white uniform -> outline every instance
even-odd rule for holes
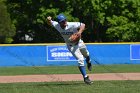
[[[61,35],[65,41],[67,45],[67,47],[69,50],[78,61],[78,66],[84,66],[84,57],[87,58],[85,57],[89,56],[89,54],[88,50],[87,50],[85,45],[83,41],[83,40],[80,39],[78,43],[74,43],[70,42],[70,40],[69,39],[72,34],[78,32],[78,30],[77,30],[80,26],[82,23],[78,22],[67,22],[67,25],[65,29],[62,29],[59,24],[59,23],[55,21],[51,21],[52,24],[56,30],[60,32]]]

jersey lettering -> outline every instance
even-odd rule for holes
[[[72,35],[74,33],[72,32],[61,32],[62,35]]]

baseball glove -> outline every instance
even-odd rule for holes
[[[76,33],[75,33],[71,35],[69,39],[71,43],[72,41],[74,43],[79,41],[81,37],[82,36]]]

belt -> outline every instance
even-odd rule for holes
[[[78,42],[74,44],[68,44],[68,46],[73,46],[78,45]]]

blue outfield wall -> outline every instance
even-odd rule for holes
[[[73,57],[64,44],[60,44],[39,45],[35,44],[37,45],[1,45],[0,48],[0,66],[42,66],[59,65],[77,65],[77,60]],[[86,44],[87,47],[90,53],[90,54],[92,61],[93,64],[97,64],[95,61],[95,60],[99,62],[97,63],[104,64],[140,64],[140,43],[134,44],[114,44],[110,43],[106,44],[105,43],[101,44]]]

